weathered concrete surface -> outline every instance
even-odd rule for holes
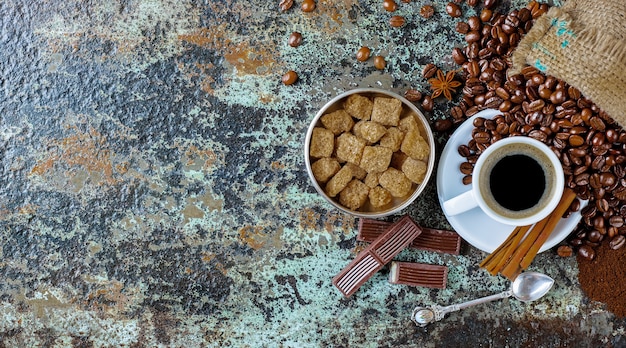
[[[451,69],[450,48],[462,45],[462,37],[453,31],[455,21],[444,13],[445,1],[433,1],[437,14],[428,20],[417,15],[424,0],[398,4],[410,23],[402,29],[392,29],[379,1],[318,1],[316,12],[304,13],[296,6],[282,13],[274,1],[219,1],[127,0],[109,2],[0,0],[0,347],[163,347],[452,346],[539,347],[574,346],[626,346],[624,323],[584,297],[578,286],[575,260],[557,258],[552,251],[540,255],[532,267],[556,277],[557,285],[543,300],[525,305],[509,299],[457,313],[426,329],[416,328],[408,319],[415,304],[448,304],[504,290],[509,284],[476,268],[484,254],[466,245],[460,257],[405,250],[398,258],[448,265],[451,271],[447,290],[416,289],[388,284],[383,270],[349,299],[344,299],[329,281],[356,254],[355,219],[335,211],[315,193],[304,171],[302,144],[306,127],[318,108],[331,97],[351,87],[376,86],[402,93],[409,86],[426,89],[420,70],[429,61]],[[437,203],[433,178],[423,198],[406,211],[424,226],[450,228]],[[352,58],[361,44],[388,58],[388,68],[381,72]],[[288,68],[300,72],[300,82],[286,88],[279,79]],[[301,31],[305,43],[296,49],[286,45],[290,32]],[[449,104],[440,103],[430,118],[443,118]],[[502,3],[501,11],[526,5],[524,0]],[[476,12],[463,4],[465,18]],[[439,134],[439,152],[447,135]]]

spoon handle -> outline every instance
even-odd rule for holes
[[[444,315],[449,313],[463,309],[469,307],[493,301],[510,297],[513,294],[511,290],[508,290],[503,292],[496,294],[480,298],[457,304],[450,305],[442,308],[441,309]]]

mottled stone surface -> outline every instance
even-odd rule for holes
[[[551,250],[540,255],[531,267],[557,278],[555,288],[544,298],[529,305],[510,299],[450,314],[443,322],[419,329],[408,318],[416,304],[449,304],[505,290],[509,285],[501,277],[491,277],[476,266],[485,254],[465,244],[460,257],[406,250],[397,258],[446,265],[451,269],[446,290],[414,288],[388,284],[385,268],[347,300],[330,283],[332,279],[354,256],[360,246],[356,241],[356,220],[333,209],[316,194],[305,172],[302,153],[303,137],[310,120],[326,100],[352,87],[376,86],[401,93],[409,87],[427,88],[420,69],[429,62],[454,70],[449,50],[463,42],[445,11],[446,1],[399,3],[398,13],[407,17],[406,27],[391,29],[380,1],[318,1],[316,11],[303,14],[297,1],[289,11],[280,12],[277,1],[232,1],[119,0],[106,2],[67,0],[2,0],[0,8],[0,347],[176,347],[477,346],[489,347],[626,346],[625,322],[584,297],[578,285],[576,260],[559,258]],[[438,205],[433,178],[421,199],[405,211],[426,227],[450,228]],[[362,44],[388,59],[385,71],[375,70],[371,60],[360,64],[353,56]],[[289,68],[298,71],[301,80],[291,86],[282,86],[280,76]],[[290,32],[299,30],[305,39],[299,48],[286,45]],[[432,2],[437,13],[429,20],[419,16],[420,6]],[[444,117],[450,104],[438,102],[435,112],[426,114],[433,120]],[[501,12],[526,5],[524,0],[501,3]],[[442,150],[447,135],[438,133],[438,151]],[[477,12],[463,3],[464,18]]]

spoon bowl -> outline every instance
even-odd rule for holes
[[[511,286],[512,295],[521,302],[528,302],[536,300],[542,297],[550,290],[554,283],[554,279],[544,274],[536,272],[525,272],[516,277]]]

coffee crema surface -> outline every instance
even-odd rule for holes
[[[556,170],[547,156],[538,149],[529,145],[516,143],[507,145],[495,151],[485,162],[478,176],[485,203],[497,214],[503,217],[517,219],[524,218],[534,215],[546,206],[558,188],[555,186]]]

